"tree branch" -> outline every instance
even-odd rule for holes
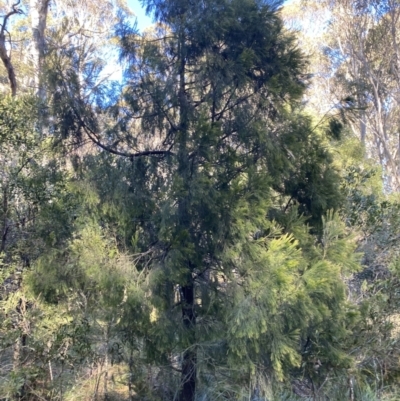
[[[169,150],[151,150],[133,153],[122,152],[112,148],[100,142],[95,133],[85,125],[83,127],[87,135],[91,141],[104,150],[110,153],[120,156],[131,158],[135,158],[145,156],[161,156],[174,155],[174,153]]]
[[[131,153],[119,151],[109,146],[102,143],[95,132],[89,127],[88,127],[74,107],[73,108],[75,113],[82,127],[87,135],[91,141],[104,150],[108,152],[119,156],[131,158],[135,158],[145,156],[161,156],[174,155],[174,153],[169,150],[151,150],[139,152]]]
[[[8,77],[9,79],[12,96],[15,96],[17,91],[17,86],[16,77],[15,73],[14,68],[11,62],[11,55],[7,54],[6,43],[6,37],[5,33],[7,32],[6,25],[7,25],[7,21],[12,15],[21,13],[21,10],[15,8],[20,4],[20,0],[18,2],[12,5],[12,10],[3,17],[3,21],[1,25],[0,34],[0,57],[7,71]]]
[[[126,152],[115,149],[111,146],[102,143],[97,134],[94,130],[87,125],[79,112],[77,108],[72,101],[70,105],[81,127],[85,132],[88,137],[91,141],[102,149],[112,154],[133,159],[133,158],[151,156],[160,156],[164,157],[168,155],[175,155],[171,150],[172,146],[166,150],[150,150],[138,152]],[[64,80],[63,84],[67,92],[69,91]]]
[[[21,14],[22,12],[22,11],[16,8],[20,3],[20,0],[18,0],[17,3],[16,3],[11,6],[12,10],[3,17],[3,22],[1,25],[0,35],[4,35],[6,28],[7,21],[9,17],[15,14]]]

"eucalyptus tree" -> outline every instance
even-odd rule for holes
[[[313,19],[316,13],[326,23],[320,26],[318,37],[308,37],[314,41],[315,51],[321,61],[313,67],[316,77],[322,77],[324,83],[310,93],[310,102],[314,103],[313,98],[322,99],[321,103],[330,102],[325,111],[329,114],[343,112],[347,123],[366,148],[367,154],[378,160],[384,171],[385,179],[389,190],[397,191],[399,187],[398,162],[398,112],[399,108],[398,87],[399,78],[398,74],[399,8],[398,1],[358,1],[338,0],[332,1],[319,0],[307,2],[300,2],[304,19]]]

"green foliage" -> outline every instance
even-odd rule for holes
[[[334,158],[327,138],[326,131],[313,125],[312,118],[299,113],[289,115],[285,115],[286,119],[284,125],[279,127],[280,131],[278,147],[270,147],[267,161],[270,173],[273,178],[273,187],[280,194],[287,197],[287,207],[294,203],[299,205],[299,212],[308,218],[308,222],[316,231],[320,231],[322,226],[322,216],[330,210],[338,210],[344,201],[343,194],[339,189],[340,181],[338,170],[334,164]],[[274,215],[278,220],[280,216]]]
[[[318,349],[330,332],[338,336],[346,320],[344,311],[346,303],[345,288],[341,280],[342,274],[348,274],[358,267],[357,256],[354,252],[354,247],[346,236],[346,231],[337,216],[331,215],[324,225],[324,235],[321,245],[314,245],[313,249],[302,249],[294,236],[288,234],[280,236],[273,238],[265,237],[254,242],[251,246],[256,248],[245,259],[243,254],[241,260],[246,260],[243,282],[239,280],[233,287],[234,306],[228,318],[230,346],[231,351],[242,363],[250,363],[249,368],[254,369],[260,364],[270,369],[281,381],[293,367],[300,367],[302,360],[302,350],[299,346],[301,337],[306,341],[308,336],[313,336],[313,356],[320,354]],[[325,349],[325,358],[332,361],[332,355],[326,355],[329,351]]]
[[[399,214],[397,199],[383,196],[379,170],[364,158],[364,149],[349,137],[347,127],[334,118],[315,123],[299,104],[305,88],[305,59],[295,45],[295,38],[283,28],[276,3],[255,0],[190,2],[178,0],[144,2],[160,23],[142,35],[121,23],[116,30],[126,71],[120,90],[96,83],[103,63],[102,53],[79,46],[51,47],[46,60],[49,126],[39,135],[37,102],[32,98],[4,99],[0,102],[1,189],[0,232],[3,237],[0,271],[4,289],[1,294],[0,356],[16,360],[13,368],[1,372],[2,397],[65,399],[113,398],[108,387],[118,369],[131,400],[254,399],[295,399],[293,393],[301,384],[314,399],[345,399],[354,390],[355,399],[370,399],[397,379],[398,338],[397,325],[399,279],[397,237]],[[373,279],[361,267],[360,242],[365,262],[384,265],[381,277]],[[51,33],[53,39],[63,38],[74,23],[66,17],[61,27]]]

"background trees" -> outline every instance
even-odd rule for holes
[[[344,112],[347,123],[365,146],[368,155],[381,163],[388,190],[398,192],[398,142],[397,123],[399,106],[397,97],[398,87],[397,65],[398,61],[398,3],[394,1],[355,2],[351,1],[316,1],[314,2],[295,2],[291,7],[304,14],[290,17],[290,11],[286,14],[295,26],[303,31],[303,43],[309,43],[308,47],[314,56],[314,62],[310,70],[316,77],[313,85],[314,89],[310,98],[314,108],[313,98],[317,98],[325,108],[319,112],[331,114],[334,110]],[[310,18],[319,21],[317,32],[305,22]]]

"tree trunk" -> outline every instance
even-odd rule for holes
[[[358,107],[360,107],[360,137],[361,143],[365,146],[366,141],[367,127],[366,114],[366,110],[362,108],[364,108],[365,107],[364,94],[360,95],[358,95]]]
[[[179,194],[180,198],[178,204],[178,220],[180,228],[184,231],[189,232],[191,227],[190,204],[190,183],[191,179],[190,168],[190,163],[187,144],[189,133],[189,109],[186,88],[186,57],[185,32],[183,27],[179,34],[179,51],[180,57],[179,80],[179,91],[178,95],[179,101],[179,143],[177,159],[178,159],[178,174],[184,184],[185,190]],[[182,322],[186,336],[186,343],[189,345],[183,354],[180,392],[179,401],[194,401],[196,388],[197,355],[196,348],[196,319],[194,307],[195,300],[194,291],[194,281],[192,275],[194,267],[188,257],[187,264],[187,274],[185,283],[181,283],[180,290],[182,310]]]
[[[134,397],[135,395],[133,382],[134,376],[134,367],[133,352],[132,347],[130,351],[129,366],[129,379],[128,383],[129,395],[129,401],[134,401]]]
[[[8,20],[12,15],[21,13],[21,11],[17,8],[20,2],[20,0],[10,8],[12,8],[3,18],[3,20],[0,26],[0,57],[7,71],[8,77],[10,84],[11,91],[13,98],[16,94],[17,90],[17,85],[15,71],[11,61],[11,54],[8,53],[6,47],[6,42],[7,24]]]
[[[11,91],[11,93],[13,97],[16,95],[17,89],[16,75],[15,74],[14,68],[11,61],[11,57],[7,52],[6,46],[5,43],[5,35],[4,33],[0,33],[0,57],[2,61],[5,68],[6,68],[10,85]]]
[[[1,237],[0,250],[0,254],[4,252],[6,247],[7,236],[9,228],[7,220],[8,214],[8,188],[6,185],[3,190],[3,194],[2,217]]]
[[[30,0],[31,28],[32,29],[33,43],[31,53],[34,69],[34,80],[35,90],[38,97],[43,100],[45,99],[45,93],[41,75],[43,71],[43,62],[45,51],[45,40],[44,33],[46,28],[46,24],[49,2],[49,0]]]
[[[350,376],[349,379],[349,383],[350,401],[354,401],[355,397],[354,396],[354,385],[352,376]]]
[[[192,401],[195,399],[196,381],[196,372],[197,358],[195,342],[195,338],[196,318],[194,308],[194,284],[192,280],[191,283],[181,288],[182,306],[182,316],[184,328],[186,329],[189,340],[190,347],[184,351],[183,357],[181,383],[180,401]]]
[[[109,370],[109,357],[108,352],[109,344],[110,332],[110,328],[111,327],[107,326],[106,335],[105,349],[104,366],[104,400],[106,401],[109,399],[108,394],[108,390]]]
[[[17,337],[13,347],[13,368],[14,372],[20,372],[22,364],[22,361],[26,359],[27,334],[25,333]],[[21,329],[22,325],[22,321],[26,312],[26,306],[25,299],[20,298],[16,308],[15,323],[15,329]],[[24,380],[20,387],[15,395],[14,399],[18,401],[25,399],[25,389],[26,385]]]

